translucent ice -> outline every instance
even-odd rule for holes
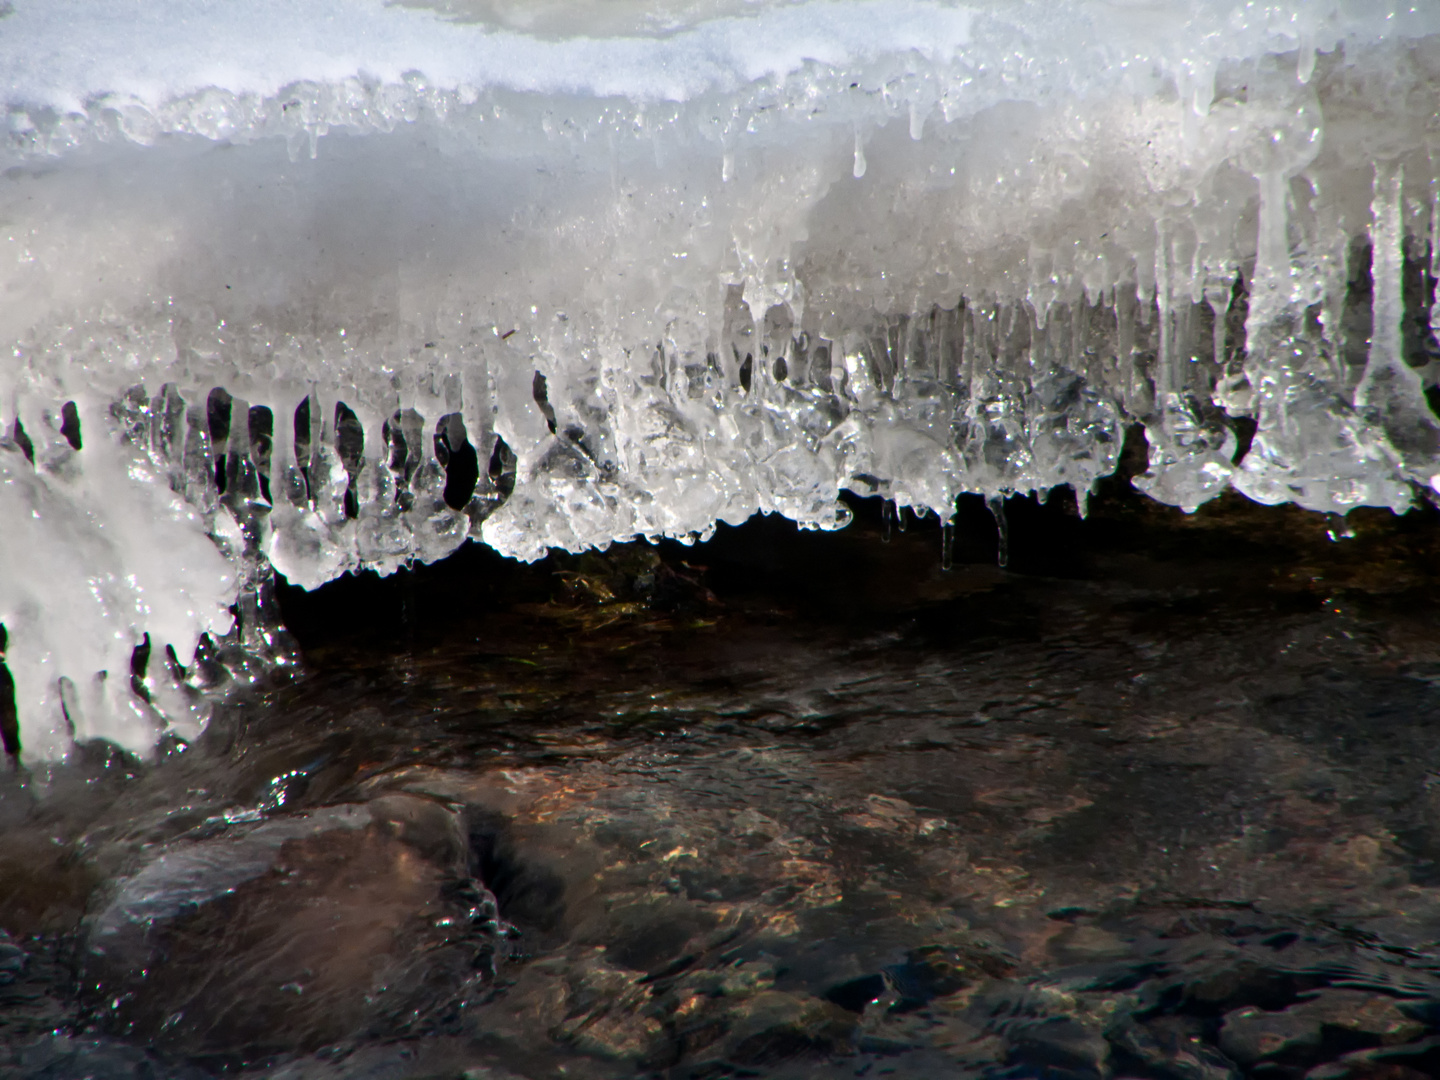
[[[1142,490],[1189,510],[1232,486],[1254,499],[1342,512],[1358,505],[1409,506],[1417,486],[1440,489],[1440,429],[1426,397],[1440,370],[1428,325],[1434,290],[1440,3],[1197,0],[944,3],[917,0],[438,1],[401,7],[372,0],[14,0],[0,20],[0,63],[7,104],[0,240],[0,605],[28,754],[62,755],[73,732],[145,750],[170,726],[182,737],[200,721],[187,690],[201,633],[265,652],[264,594],[270,566],[309,588],[349,570],[439,558],[472,536],[520,559],[637,536],[691,538],[765,510],[823,529],[845,523],[844,487],[949,517],[961,491],[991,497],[1070,484],[1081,498],[1115,466],[1123,427],[1143,422],[1152,452]],[[1236,419],[1255,424],[1243,458]]]

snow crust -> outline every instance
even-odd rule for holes
[[[529,93],[624,97],[633,101],[686,100],[712,88],[732,89],[756,80],[789,74],[814,61],[843,66],[906,49],[943,63],[968,41],[972,11],[967,7],[889,0],[820,0],[802,5],[757,6],[745,17],[720,18],[664,36],[594,39],[583,35],[585,4],[576,4],[581,36],[548,40],[480,24],[449,22],[431,13],[387,6],[377,0],[247,0],[78,0],[32,3],[14,10],[0,38],[0,69],[10,73],[11,100],[69,111],[83,109],[95,95],[115,95],[157,109],[182,96],[214,88],[241,95],[274,96],[295,82],[337,83],[350,78],[394,84],[414,72],[436,89],[499,88]]]
[[[0,200],[0,602],[28,757],[63,756],[72,739],[102,736],[138,752],[197,727],[192,656],[201,634],[269,647],[263,612],[269,566],[309,588],[348,571],[439,558],[472,536],[520,559],[637,536],[694,538],[758,512],[780,512],[811,528],[843,526],[842,487],[949,517],[957,494],[1089,489],[1114,468],[1124,426],[1144,423],[1152,454],[1141,488],[1189,510],[1232,486],[1254,499],[1342,513],[1359,504],[1406,509],[1421,488],[1440,489],[1440,427],[1424,396],[1438,370],[1432,334],[1440,3],[1074,0],[957,5],[911,0],[546,4],[445,0],[422,9],[357,0],[16,0],[0,21],[0,71],[7,112]],[[134,649],[149,639],[152,664],[132,679]]]

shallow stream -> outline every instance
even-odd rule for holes
[[[286,618],[306,658],[301,673],[224,705],[202,739],[147,765],[94,743],[45,775],[10,768],[0,783],[0,1077],[303,1078],[935,1077],[1410,1080],[1440,1075],[1440,555],[1435,511],[1355,513],[1343,520],[1224,498],[1191,516],[1125,495],[1114,481],[1082,522],[1068,497],[1009,503],[1007,567],[996,566],[997,530],[982,501],[963,502],[947,571],[936,521],[894,520],[870,500],[842,534],[803,534],[778,519],[758,519],[694,548],[637,546],[521,567],[471,545],[440,566],[283,594]]]

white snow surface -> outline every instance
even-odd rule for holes
[[[349,571],[440,558],[471,537],[524,560],[638,536],[692,539],[757,512],[778,512],[814,529],[844,525],[843,488],[949,516],[956,496],[1090,488],[1114,468],[1124,426],[1144,422],[1152,451],[1142,490],[1189,511],[1231,487],[1257,500],[1341,513],[1361,504],[1404,510],[1424,487],[1440,491],[1440,428],[1424,397],[1440,371],[1440,347],[1424,332],[1439,210],[1440,0],[1015,0],[951,4],[919,0],[544,0],[430,0],[428,8],[359,0],[11,0],[0,12],[0,449],[0,605],[27,758],[62,757],[74,739],[102,737],[144,753],[165,733],[193,737],[204,712],[158,659],[168,644],[187,666],[201,634],[255,636],[255,591],[270,565],[309,588]],[[450,506],[436,434],[476,452],[480,482]],[[130,654],[149,634],[153,662],[136,695]],[[1252,448],[1237,464],[1236,418],[1255,421]],[[63,403],[75,403],[84,446],[64,434]]]
[[[415,71],[439,89],[500,88],[531,93],[683,101],[709,89],[731,89],[760,79],[791,74],[810,60],[841,67],[894,51],[913,50],[933,60],[950,60],[968,41],[972,10],[963,6],[890,0],[831,0],[760,7],[745,17],[721,18],[665,36],[550,40],[369,0],[22,0],[0,26],[0,70],[7,73],[10,101],[78,111],[95,95],[120,94],[153,107],[209,87],[269,97],[295,81],[334,83],[350,78],[392,83]]]

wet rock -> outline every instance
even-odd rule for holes
[[[855,1016],[836,1005],[810,996],[770,990],[763,992],[734,1006],[727,1015],[728,1032],[724,1043],[726,1060],[753,1068],[776,1064],[801,1055],[832,1053],[848,1049],[855,1027]]]
[[[1321,1020],[1317,1017],[1289,1012],[1267,1012],[1251,1005],[1226,1015],[1219,1037],[1220,1048],[1231,1058],[1243,1067],[1252,1069],[1263,1062],[1298,1065],[1314,1064],[1320,1055],[1322,1044]]]
[[[1423,1080],[1431,1080],[1440,1074],[1440,1037],[1434,1036],[1414,1042],[1354,1052],[1336,1061],[1319,1066],[1306,1074],[1306,1080]]]
[[[1248,957],[1244,957],[1199,971],[1189,979],[1185,995],[1193,1008],[1224,1015],[1248,1007],[1266,1011],[1283,1009],[1297,1000],[1301,994],[1324,985],[1324,980],[1317,975],[1307,977],[1276,969]]]
[[[242,1059],[291,1049],[306,1052],[356,1035],[396,1035],[435,1029],[483,979],[490,945],[484,927],[493,923],[493,907],[474,903],[486,894],[467,881],[467,844],[454,814],[431,801],[398,796],[324,813],[277,818],[239,836],[173,845],[131,877],[93,923],[86,963],[85,998],[107,1031],[143,1040],[168,1052]]]
[[[1239,1080],[1239,1071],[1218,1050],[1206,1044],[1200,1025],[1183,1023],[1183,1018],[1162,1018],[1146,1024],[1126,1020],[1116,1025],[1106,1034],[1114,1049],[1118,1074],[1135,1071],[1164,1080]]]
[[[1114,934],[1099,927],[1080,924],[1065,926],[1049,943],[1050,952],[1062,963],[1077,964],[1120,959],[1131,954],[1132,949],[1129,944]]]
[[[663,1033],[662,1025],[655,1019],[623,1007],[612,1010],[594,1009],[575,1022],[564,1026],[557,1031],[557,1037],[581,1052],[598,1057],[643,1062],[654,1055],[656,1042]]]
[[[1012,1026],[1005,1031],[1008,1044],[1006,1057],[1007,1063],[1045,1071],[1043,1075],[1059,1080],[1097,1080],[1107,1075],[1106,1064],[1110,1055],[1110,1046],[1101,1033],[1070,1017],[1058,1016]]]
[[[78,925],[85,912],[87,899],[96,884],[96,873],[67,846],[59,846],[49,838],[34,832],[22,832],[6,837],[0,852],[0,925],[21,936],[42,932],[69,932]]]
[[[693,940],[715,928],[715,918],[707,911],[678,898],[664,897],[643,897],[630,904],[619,905],[608,914],[607,925],[601,930],[597,926],[593,932],[603,932],[607,942],[607,951],[614,963],[643,972],[657,972],[686,953]]]
[[[640,971],[615,966],[597,951],[576,958],[565,973],[565,1017],[550,1030],[551,1037],[588,1055],[639,1062],[654,1056],[663,1031],[662,1026],[646,1009],[651,995]]]
[[[1425,1025],[1407,1015],[1393,998],[1356,991],[1326,989],[1280,1012],[1269,1012],[1249,1007],[1227,1014],[1220,1035],[1220,1045],[1228,1056],[1249,1069],[1265,1064],[1284,1066],[1307,1067],[1358,1049],[1403,1043],[1425,1032]]]
[[[927,946],[909,952],[905,963],[888,967],[886,973],[900,998],[895,1007],[900,1010],[917,1007],[934,999],[955,994],[991,974],[1004,970],[1003,961],[987,955],[978,949],[965,949],[940,946]]]
[[[1320,1020],[1323,1027],[1327,1048],[1356,1049],[1378,1045],[1391,1045],[1408,1042],[1424,1033],[1426,1025],[1405,1012],[1398,1001],[1391,997],[1341,989],[1327,989],[1286,1011]]]

